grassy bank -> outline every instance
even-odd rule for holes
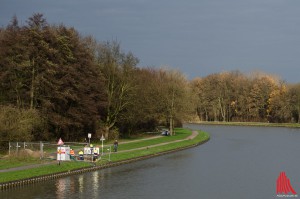
[[[45,162],[47,162],[36,158],[28,157],[12,157],[10,158],[4,158],[0,160],[0,170],[11,168],[20,167],[35,164],[41,164]]]
[[[29,169],[17,171],[13,171],[9,172],[1,173],[0,183],[18,180],[35,177],[45,175],[56,173],[82,168],[91,166],[91,164],[86,162],[75,162],[77,163],[71,162],[65,162],[59,166],[56,164],[47,165],[36,168]]]
[[[199,132],[198,136],[191,140],[183,140],[193,133],[189,130],[185,129],[176,129],[176,135],[172,136],[165,137],[163,136],[155,139],[147,140],[142,140],[137,142],[122,144],[119,145],[120,153],[111,153],[111,161],[114,162],[127,159],[154,154],[166,151],[193,145],[204,141],[209,139],[209,135],[204,132]],[[5,172],[1,173],[0,183],[18,180],[35,177],[45,175],[56,173],[65,172],[72,170],[83,168],[91,166],[91,163],[87,162],[72,161],[70,162],[63,162],[59,167],[56,163],[48,165],[44,165],[34,168],[24,170],[16,171]],[[2,164],[2,169],[10,167],[15,167],[18,165],[18,161],[14,162],[7,162],[0,160]],[[107,163],[107,160],[101,160],[95,164],[99,165]],[[153,147],[152,149],[152,145],[162,144],[164,145]],[[137,150],[126,152],[123,150],[129,150],[138,149]],[[142,147],[149,147],[144,149],[140,149]],[[178,141],[180,142],[170,143],[174,141]],[[25,164],[26,166],[30,161]],[[25,165],[20,163],[19,165]],[[10,164],[10,166],[7,165]]]
[[[272,127],[283,127],[296,128],[300,128],[300,124],[298,123],[272,123],[254,122],[196,122],[195,124],[213,125],[222,125],[239,126],[255,126]]]
[[[156,139],[146,140],[141,141],[132,143],[128,143],[120,145],[118,149],[118,151],[130,150],[133,149],[145,147],[153,145],[160,144],[168,142],[176,141],[177,140],[181,140],[186,138],[192,134],[192,132],[188,130],[178,128],[177,130],[176,128],[176,135],[172,136],[162,136]]]

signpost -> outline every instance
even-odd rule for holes
[[[57,144],[58,146],[59,144],[59,151],[58,149],[59,156],[59,160],[58,164],[60,165],[61,157],[61,147],[64,143],[61,138],[60,138]]]
[[[9,154],[10,156],[11,149],[10,148],[12,147],[9,141]]]
[[[103,147],[103,142],[105,139],[103,135],[103,133],[100,139],[100,140],[102,143],[102,156],[103,154],[103,149],[104,145]]]
[[[111,149],[111,145],[109,149],[107,149],[109,152],[109,160],[110,162]]]
[[[16,148],[17,155],[18,153],[18,148],[22,146],[18,145],[18,141],[17,143]]]

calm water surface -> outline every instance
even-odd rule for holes
[[[25,198],[45,199],[55,198],[59,199],[68,198],[82,198],[89,199],[93,198],[108,199],[185,199],[217,199],[221,198],[232,199],[259,199],[276,198],[276,181],[280,171],[285,171],[295,191],[300,195],[300,129],[261,127],[242,127],[185,125],[190,128],[203,130],[210,133],[212,139],[205,144],[194,148],[151,159],[117,167],[49,181],[10,190],[0,192],[0,198]]]

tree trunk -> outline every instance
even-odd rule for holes
[[[209,120],[208,113],[207,109],[205,107],[205,121],[208,121]]]
[[[109,140],[109,133],[110,129],[109,126],[105,126],[104,131],[104,136],[106,140]]]
[[[175,95],[175,91],[173,88],[172,92],[172,96],[171,107],[170,122],[170,134],[171,136],[174,135],[174,131],[173,126],[174,128],[174,121],[173,116],[175,109],[174,111]]]
[[[169,121],[170,125],[169,123],[170,135],[172,135],[170,136],[175,135],[174,128],[174,121],[172,115],[170,118],[170,123]]]
[[[34,105],[34,92],[35,88],[34,83],[35,74],[34,59],[32,62],[32,73],[31,82],[30,97],[30,109],[33,109]]]
[[[218,99],[219,101],[219,105],[222,118],[223,122],[227,121],[226,120],[226,110],[225,105],[223,108],[220,96]],[[223,102],[223,99],[222,100]]]
[[[298,123],[300,123],[300,106],[298,109]]]

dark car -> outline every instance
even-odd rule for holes
[[[165,136],[169,136],[170,134],[168,130],[163,130],[165,131],[162,131],[161,135]]]

